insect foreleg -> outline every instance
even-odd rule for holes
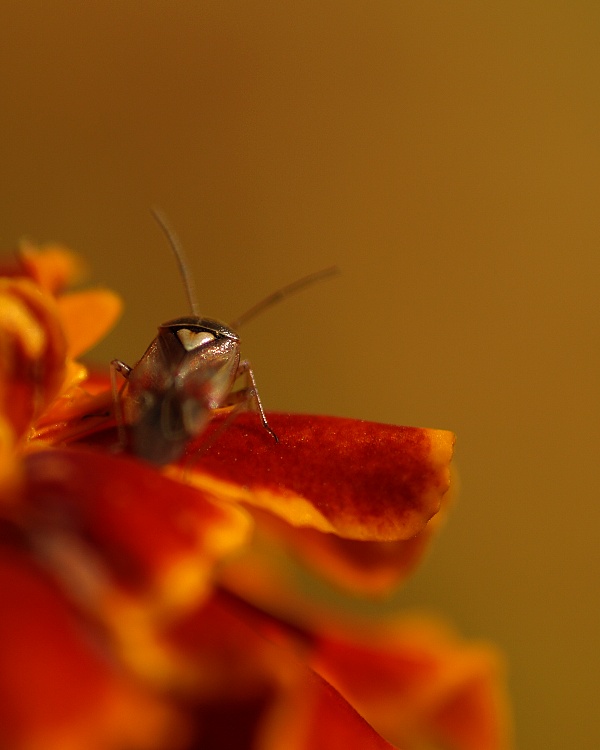
[[[113,359],[110,364],[110,372],[111,388],[115,418],[117,423],[118,437],[118,444],[119,448],[124,449],[127,443],[126,436],[124,418],[122,407],[121,393],[125,384],[119,389],[116,377],[117,373],[121,373],[126,380],[127,380],[133,368],[118,359]]]
[[[132,368],[120,360],[115,359],[110,362],[111,370],[111,379],[116,372],[121,373],[126,380],[128,378],[132,370]]]
[[[227,401],[230,404],[244,402],[246,403],[251,402],[257,409],[263,426],[272,436],[277,444],[279,440],[276,434],[268,423],[256,385],[253,371],[248,360],[241,360],[236,373],[236,379],[245,375],[247,384],[245,388],[230,394]]]
[[[253,372],[248,361],[244,360],[239,363],[235,379],[245,375],[247,383],[246,387],[230,392],[224,403],[216,412],[226,415],[224,419],[202,444],[198,447],[193,457],[189,458],[186,466],[186,470],[191,468],[192,464],[203,454],[207,452],[233,421],[238,413],[250,403],[257,407],[263,426],[273,437],[278,444],[279,439],[268,423],[257,390]]]

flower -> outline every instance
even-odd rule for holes
[[[432,742],[458,750],[502,750],[509,747],[501,659],[491,647],[464,643],[446,627],[432,621],[383,617],[369,620],[347,605],[363,596],[380,597],[396,588],[417,563],[441,517],[449,484],[453,436],[446,431],[391,426],[338,418],[269,413],[268,419],[281,441],[275,445],[253,414],[241,414],[229,425],[226,414],[216,414],[207,431],[191,441],[180,463],[159,469],[121,451],[108,374],[90,373],[76,358],[109,330],[121,310],[118,298],[108,290],[65,291],[83,270],[77,257],[63,248],[25,246],[16,261],[0,269],[0,746],[18,750],[176,750],[241,748],[308,750],[433,747]],[[310,594],[319,580],[339,590],[339,608]]]

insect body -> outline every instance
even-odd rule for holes
[[[181,249],[174,234],[160,213],[152,211],[167,236],[178,261],[193,315],[175,319],[159,326],[157,335],[133,369],[120,360],[112,360],[111,371],[115,409],[121,440],[138,456],[159,466],[174,461],[182,455],[189,440],[201,434],[210,419],[213,410],[226,406],[239,407],[249,405],[256,407],[264,428],[278,441],[267,421],[249,362],[240,358],[240,339],[235,329],[243,322],[282,298],[315,281],[337,272],[337,268],[329,268],[306,277],[274,293],[239,318],[232,326],[198,315],[189,277]],[[126,380],[125,387],[118,392],[115,373],[121,373]],[[236,391],[232,389],[240,376],[246,376],[246,387]]]
[[[135,454],[155,464],[169,463],[180,457],[188,441],[202,432],[209,420],[211,411],[225,405],[240,371],[240,339],[233,330],[217,321],[186,316],[159,326],[158,334],[135,367],[131,368],[119,361],[113,361],[113,368],[128,378],[121,402],[122,413],[117,418],[127,426],[130,446]],[[269,429],[265,417],[262,422]]]

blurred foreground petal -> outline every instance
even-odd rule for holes
[[[497,650],[489,645],[465,642],[438,622],[419,618],[367,628],[357,638],[337,637],[329,633],[317,638],[312,664],[327,679],[385,736],[407,750],[416,750],[433,745],[456,750],[505,750],[512,746],[510,735],[503,662]]]
[[[12,278],[19,277],[25,277],[31,280],[41,289],[53,295],[59,294],[66,288],[81,281],[87,274],[87,266],[79,255],[62,245],[55,243],[49,243],[38,246],[24,239],[20,244],[16,256],[10,261],[3,261],[0,267],[0,276]]]
[[[98,559],[114,581],[145,599],[149,610],[183,606],[204,596],[209,586],[215,562],[245,543],[250,529],[250,519],[240,508],[215,502],[198,490],[177,483],[146,465],[133,460],[78,448],[34,452],[25,458],[26,484],[24,491],[27,503],[26,516],[30,530],[47,538],[59,533],[64,545],[69,537],[85,539],[92,556]]]
[[[76,358],[99,342],[112,328],[122,313],[122,301],[116,294],[109,290],[89,290],[84,292],[65,294],[59,298],[58,305],[62,321],[69,344],[69,357]]]
[[[444,496],[442,509],[431,519],[420,533],[409,539],[388,542],[347,539],[332,533],[324,533],[310,528],[293,526],[272,513],[253,508],[252,513],[257,525],[257,531],[243,553],[228,564],[225,572],[227,583],[238,582],[234,588],[239,594],[242,581],[245,594],[254,602],[260,602],[270,611],[283,611],[282,607],[304,611],[311,606],[305,601],[298,600],[297,567],[305,568],[307,576],[311,575],[319,580],[325,580],[354,596],[385,597],[397,589],[416,567],[443,523],[449,492]]]
[[[108,656],[101,638],[72,608],[56,585],[20,551],[0,546],[0,589],[2,600],[0,617],[0,747],[15,750],[120,750],[126,747],[138,750],[153,750],[166,747],[166,737],[173,738],[172,748],[182,747],[184,723],[167,703],[130,678]]]
[[[201,609],[189,615],[172,628],[170,638],[187,656],[187,661],[196,667],[198,676],[194,691],[201,701],[197,714],[205,732],[214,734],[214,741],[202,744],[202,748],[250,748],[257,750],[393,750],[392,746],[381,737],[332,686],[307,667],[302,658],[302,652],[276,621],[240,601],[221,592],[217,592]],[[247,740],[249,733],[255,737],[251,744]],[[224,726],[214,727],[215,720]],[[202,700],[209,698],[208,707]]]
[[[55,300],[27,279],[0,279],[0,407],[5,417],[12,425],[17,436],[22,436],[58,393],[65,377],[67,344],[60,322]]]

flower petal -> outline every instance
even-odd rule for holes
[[[442,510],[428,522],[424,530],[410,539],[387,542],[348,539],[309,528],[293,526],[271,513],[256,508],[250,510],[260,532],[254,535],[251,545],[227,567],[228,579],[237,578],[250,584],[254,602],[259,591],[270,590],[269,598],[282,603],[297,589],[298,575],[296,569],[299,563],[309,572],[346,590],[353,595],[381,596],[390,594],[409,576],[418,564],[444,519],[445,514]],[[275,575],[271,572],[265,576],[256,572],[260,568],[272,568],[274,554],[279,558]],[[262,594],[258,598],[272,611]],[[247,574],[250,568],[256,570],[254,575]],[[446,505],[447,492],[443,500]]]
[[[317,674],[307,670],[305,678],[278,708],[277,714],[263,730],[263,736],[256,745],[261,750],[279,750],[284,747],[288,750],[394,750],[394,746],[385,740],[355,709],[337,690]]]
[[[0,407],[18,436],[23,435],[57,394],[64,380],[66,364],[66,342],[54,299],[26,279],[0,279]]]
[[[391,750],[392,746],[380,737],[331,685],[307,667],[302,658],[303,648],[278,622],[234,597],[217,590],[211,599],[201,608],[173,626],[168,637],[184,652],[186,663],[195,664],[199,676],[192,692],[198,704],[195,712],[205,733],[219,738],[222,743],[214,742],[217,747],[251,747],[261,750]],[[229,745],[223,741],[224,736],[230,740]]]
[[[376,605],[373,599],[391,594],[410,573],[423,553],[438,522],[439,514],[432,519],[424,531],[412,539],[393,542],[372,542],[346,539],[314,530],[294,527],[266,512],[254,509],[252,514],[256,522],[256,528],[251,540],[238,555],[227,560],[220,568],[219,581],[223,587],[257,607],[301,628],[325,630],[337,621],[354,621],[357,611],[364,612],[366,607],[373,609]]]
[[[7,506],[12,504],[17,499],[21,468],[19,463],[16,459],[15,450],[15,434],[12,425],[0,414],[0,506]]]
[[[81,257],[64,246],[56,243],[43,244],[39,247],[27,241],[22,241],[19,246],[16,267],[19,274],[31,278],[39,287],[52,294],[56,295],[69,286],[79,282],[87,275],[87,268]]]
[[[363,421],[331,417],[269,413],[267,419],[281,441],[276,444],[262,427],[255,414],[239,415],[219,436],[216,443],[198,458],[189,474],[193,482],[215,494],[269,510],[295,526],[307,526],[351,539],[390,541],[409,538],[420,532],[439,509],[441,500],[449,485],[449,467],[454,439],[452,432],[386,425]],[[202,436],[188,450],[188,461],[208,441],[211,436]],[[214,419],[214,429],[219,430],[223,417]]]
[[[26,520],[28,531],[44,541],[47,550],[54,538],[61,542],[51,553],[62,555],[70,543],[75,550],[85,543],[92,563],[101,564],[118,586],[143,598],[150,614],[184,606],[204,596],[208,588],[215,562],[230,553],[245,542],[250,529],[249,518],[240,508],[213,502],[201,492],[163,476],[154,469],[137,461],[82,449],[73,448],[32,453],[25,457],[27,512]],[[78,571],[67,571],[66,575],[75,575]],[[65,555],[64,560],[67,569],[69,561]]]
[[[411,573],[420,561],[432,538],[438,525],[438,514],[428,522],[424,530],[409,539],[404,539],[393,541],[367,541],[348,539],[332,534],[324,534],[312,529],[298,529],[291,527],[281,529],[280,538],[286,539],[289,549],[301,557],[304,563],[319,571],[321,575],[355,594],[383,595],[398,587]]]
[[[166,642],[179,651],[184,662],[193,670],[194,676],[190,681],[197,702],[208,701],[248,700],[296,680],[297,673],[305,669],[294,648],[280,648],[275,639],[271,639],[267,636],[279,632],[279,626],[267,615],[257,610],[238,598],[216,588],[208,599],[168,625],[163,634]]]
[[[105,656],[106,649],[99,632],[95,632],[89,623],[78,617],[59,589],[24,553],[3,545],[0,549],[0,746],[14,750],[60,750],[82,748],[89,750],[118,750],[124,747],[134,747],[140,750],[165,747],[165,737],[180,735],[179,720],[174,711],[130,678]]]
[[[58,305],[69,347],[69,357],[76,358],[89,349],[105,336],[114,325],[122,312],[122,301],[116,294],[109,290],[101,289],[62,295],[58,300]]]
[[[385,629],[375,626],[365,629],[358,641],[356,634],[361,630],[356,626],[352,638],[339,637],[329,634],[317,639],[312,663],[314,668],[327,679],[383,734],[404,748],[420,748],[432,742],[461,750],[506,750],[511,747],[508,713],[501,658],[495,649],[485,644],[464,643],[445,627],[431,620],[413,619],[398,623]]]

